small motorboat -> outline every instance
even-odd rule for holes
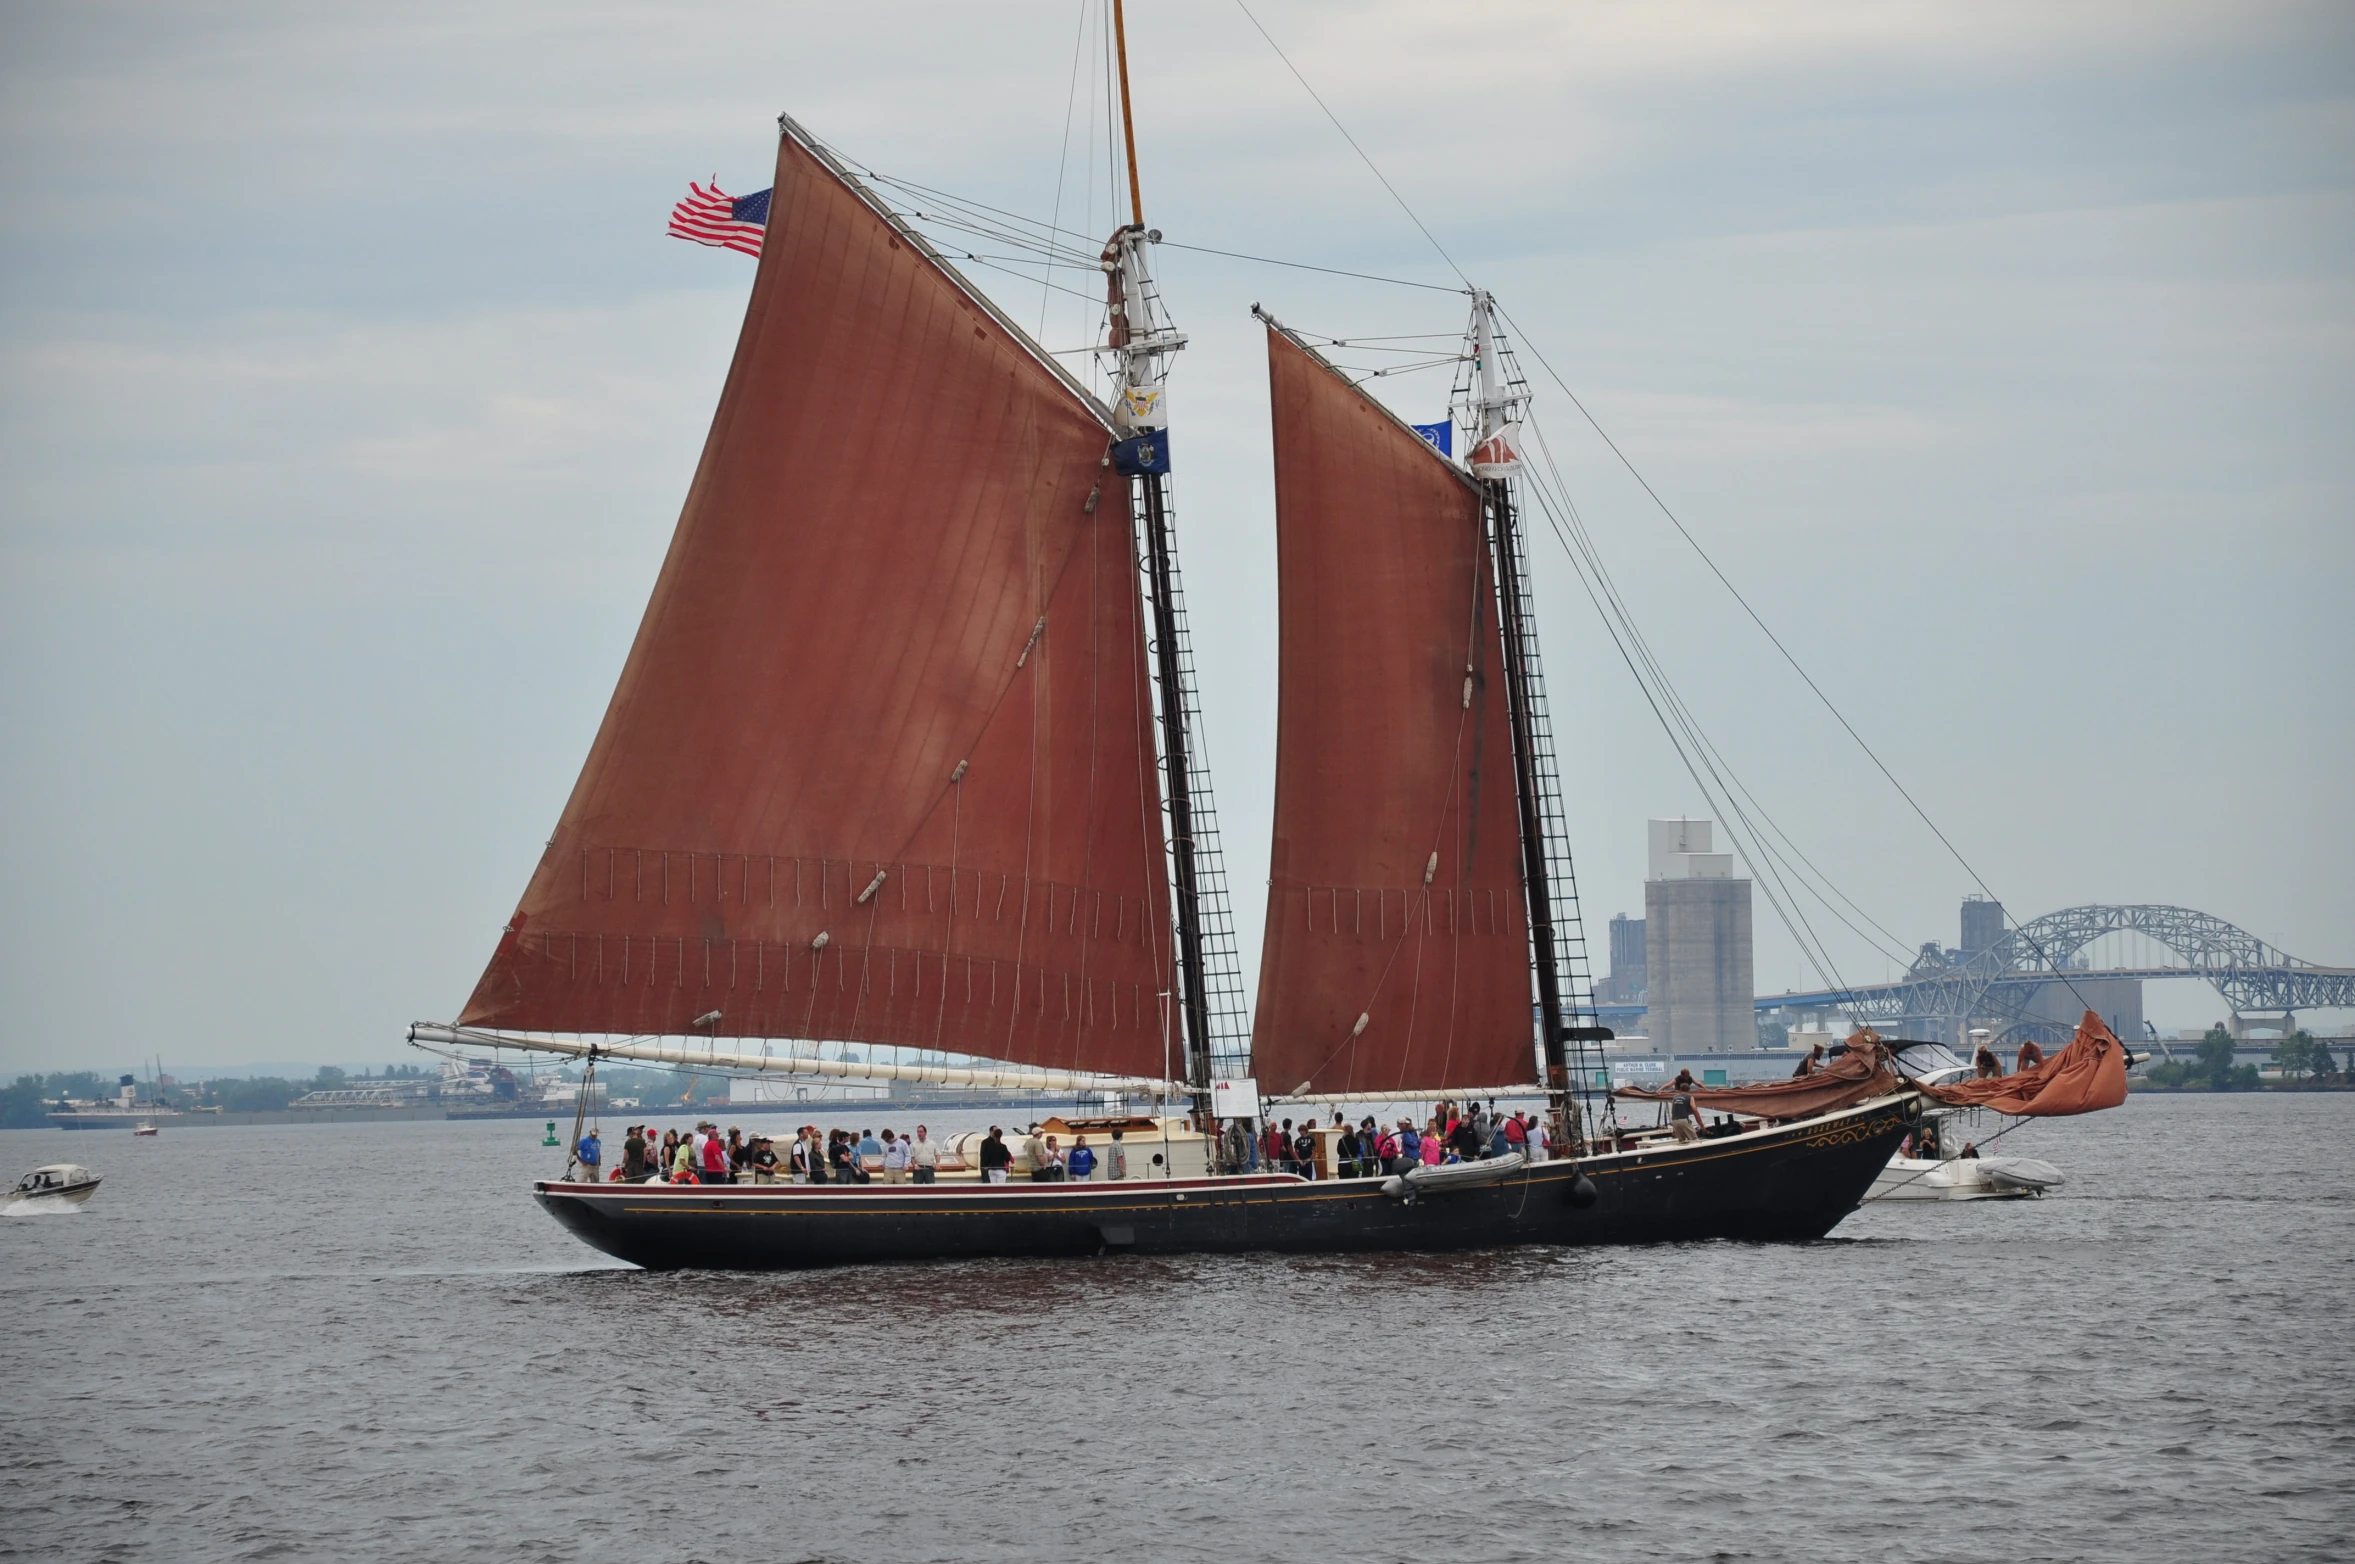
[[[158,1127],[151,1121],[142,1120],[134,1126],[132,1133],[134,1137],[156,1137],[159,1133]]]
[[[1511,1153],[1468,1162],[1419,1166],[1384,1181],[1381,1192],[1394,1198],[1431,1195],[1455,1190],[1483,1187],[1504,1181],[1523,1168],[1525,1160],[1522,1152]]]
[[[86,1168],[72,1164],[53,1164],[41,1167],[26,1175],[0,1200],[0,1204],[14,1205],[30,1201],[56,1201],[77,1206],[87,1201],[100,1185],[101,1177]]]
[[[1972,1200],[2039,1196],[2066,1183],[2065,1176],[2050,1163],[2023,1157],[1960,1157],[1933,1159],[1897,1156],[1879,1173],[1864,1200]]]

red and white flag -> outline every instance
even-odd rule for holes
[[[709,186],[691,182],[691,194],[675,206],[667,229],[671,236],[714,247],[723,247],[756,257],[760,256],[772,191],[766,189],[745,197],[729,197],[715,183]]]

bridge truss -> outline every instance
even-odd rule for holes
[[[2039,996],[2050,987],[2116,980],[2197,977],[2208,981],[2236,1012],[2355,1008],[2355,968],[2323,966],[2293,957],[2229,922],[2192,909],[2163,905],[2086,905],[2056,911],[2012,928],[1987,949],[1967,954],[1927,943],[1903,981],[1822,994],[1761,997],[1759,1009],[1838,1009],[1881,1030],[1928,1022],[1948,1031],[1984,1022],[2006,1038],[2065,1036],[2069,1027],[2034,1014]],[[2122,932],[2141,934],[2181,957],[2182,966],[2099,969],[2077,964],[2084,949],[2105,935]]]

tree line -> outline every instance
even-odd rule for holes
[[[2256,1090],[2263,1086],[2258,1065],[2237,1063],[2235,1040],[2222,1023],[2212,1026],[2195,1046],[2192,1059],[2169,1059],[2150,1066],[2140,1078],[2148,1086],[2171,1089]],[[2302,1028],[2285,1037],[2272,1054],[2285,1084],[2321,1085],[2346,1082],[2349,1069],[2355,1069],[2355,1049],[2350,1049],[2344,1062],[2327,1046]]]

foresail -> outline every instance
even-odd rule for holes
[[[1270,889],[1252,1053],[1263,1091],[1336,1093],[1494,1086],[1535,1079],[1528,926],[1520,877],[1516,806],[1494,586],[1478,491],[1423,440],[1281,331],[1269,330],[1281,616],[1277,772]]]
[[[551,842],[463,1017],[465,1024],[527,1031],[855,1040],[971,1054],[1060,1069],[1168,1076],[1162,994],[1169,986],[1168,895],[1130,504],[1104,463],[1109,437],[1099,409],[819,156],[782,137],[768,232],[738,348],[696,477],[618,688]]]

